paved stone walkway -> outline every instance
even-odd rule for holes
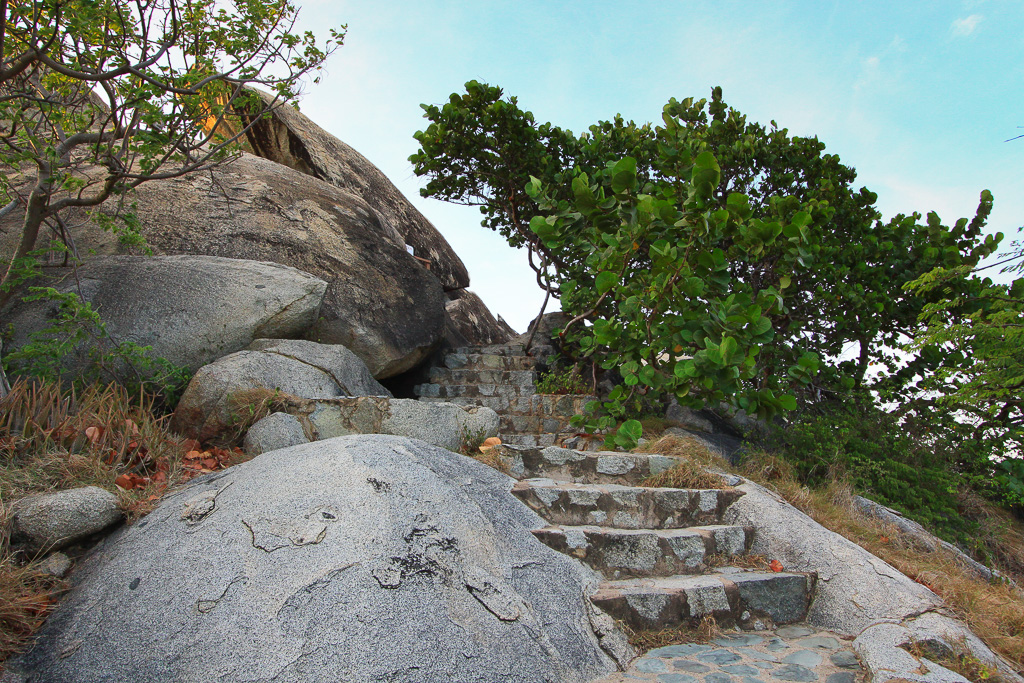
[[[647,681],[659,683],[777,683],[783,681],[801,683],[856,683],[864,679],[860,663],[847,642],[834,634],[798,625],[781,627],[773,631],[753,633],[728,633],[707,644],[688,644],[667,646],[650,651],[635,661],[626,672],[602,679],[599,683],[626,683],[636,681]]]

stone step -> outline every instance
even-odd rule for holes
[[[451,353],[468,355],[471,354],[496,355],[509,356],[526,356],[524,344],[508,344],[506,345],[474,346],[468,347],[456,347]]]
[[[551,548],[582,560],[594,569],[613,579],[701,573],[706,570],[710,558],[731,558],[747,553],[753,538],[754,527],[714,525],[681,529],[656,530],[642,529],[635,530],[590,526],[560,526],[556,525],[533,531],[534,535]]]
[[[560,418],[528,415],[506,414],[500,417],[499,430],[514,433],[557,433],[569,429],[569,417]]]
[[[732,489],[683,489],[636,487],[613,484],[588,484],[560,483],[550,479],[525,479],[513,485],[512,493],[552,524],[565,525],[593,525],[629,529],[664,529],[720,523],[725,508],[741,496],[742,492]]]
[[[659,474],[680,462],[674,457],[652,454],[637,454],[606,451],[588,452],[558,447],[537,448],[508,445],[504,440],[496,452],[509,464],[511,475],[519,479],[547,478],[562,482],[635,485],[652,475]],[[502,417],[502,425],[509,417]]]
[[[485,397],[439,397],[421,396],[419,400],[425,402],[446,402],[464,406],[479,406],[491,408],[500,414],[508,410],[509,400],[501,396]]]
[[[429,378],[431,383],[451,385],[496,384],[509,384],[533,389],[536,373],[531,370],[477,369],[461,368],[455,369],[434,367],[430,371]],[[530,396],[535,392],[531,391]]]
[[[501,397],[507,400],[511,407],[511,401],[533,392],[533,384],[523,387],[510,384],[485,384],[449,385],[428,383],[416,386],[414,392],[421,398],[425,397],[432,398],[454,398]]]
[[[555,445],[558,435],[554,433],[503,433],[499,432],[498,436],[501,440],[503,444],[527,446],[530,447],[543,447]]]
[[[548,417],[569,417],[583,413],[586,403],[596,398],[591,395],[585,395],[569,394],[565,395],[545,394],[535,394],[531,396],[526,396],[513,400],[510,406],[510,414],[533,415]]]
[[[512,371],[532,371],[535,366],[535,360],[527,356],[509,356],[493,354],[469,353],[448,353],[444,359],[444,366],[449,369],[503,370]]]
[[[656,629],[694,623],[704,616],[713,616],[720,625],[733,625],[761,630],[776,624],[787,624],[802,621],[806,615],[816,579],[815,574],[747,571],[733,568],[722,568],[712,574],[632,579],[603,582],[590,600],[613,617],[637,629]]]

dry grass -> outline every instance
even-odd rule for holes
[[[884,560],[911,578],[933,590],[990,648],[1004,657],[1017,669],[1024,671],[1024,594],[1005,583],[983,581],[962,565],[953,554],[945,550],[927,552],[892,526],[861,514],[852,502],[852,489],[839,478],[825,489],[811,490],[799,484],[786,464],[777,457],[763,454],[752,454],[741,473],[775,490],[792,504],[826,527],[840,534]],[[994,514],[988,532],[992,539],[1004,538],[999,547],[1012,563],[997,562],[999,568],[1013,576],[1012,566],[1022,563],[1020,525],[1007,516]]]
[[[510,465],[498,455],[493,448],[470,455],[470,457],[505,474],[510,474]]]
[[[702,618],[696,628],[683,624],[677,626],[656,630],[634,629],[623,622],[619,622],[619,626],[626,635],[631,645],[639,651],[644,652],[654,649],[671,645],[691,643],[706,643],[722,635],[714,616],[707,615]]]
[[[91,485],[116,493],[130,520],[147,512],[164,488],[182,478],[183,441],[166,430],[166,419],[154,415],[151,398],[130,396],[117,385],[90,387],[81,391],[62,388],[59,384],[18,381],[0,404],[0,620],[0,664],[25,645],[53,607],[65,583],[39,573],[35,559],[20,557],[12,551],[7,535],[11,503],[26,495]],[[115,485],[116,477],[129,474],[158,480],[127,491]]]
[[[635,452],[642,453],[659,454],[679,458],[678,464],[663,472],[649,477],[642,482],[642,486],[672,488],[688,488],[721,489],[727,487],[719,476],[707,470],[710,468],[722,470],[728,466],[725,461],[695,438],[672,435],[668,435],[638,447]]]
[[[758,571],[771,571],[771,565],[769,559],[762,555],[748,554],[736,556],[728,556],[717,554],[706,557],[706,564],[710,567],[725,567],[725,566]]]

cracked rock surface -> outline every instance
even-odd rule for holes
[[[6,681],[339,681],[584,682],[605,676],[617,668],[606,650],[609,633],[596,634],[585,596],[596,587],[596,576],[588,569],[540,543],[530,533],[542,520],[510,496],[510,478],[473,460],[418,441],[385,435],[358,435],[325,440],[271,452],[223,472],[200,478],[168,497],[144,520],[115,534],[76,569],[70,594],[44,626],[33,649],[8,665]]]

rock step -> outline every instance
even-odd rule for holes
[[[721,568],[713,574],[632,579],[603,582],[591,598],[592,602],[615,618],[623,620],[633,628],[654,629],[693,623],[705,616],[713,616],[720,625],[736,624],[761,630],[775,624],[787,624],[802,621],[806,615],[816,579],[815,574],[747,571],[733,568]]]
[[[510,414],[531,415],[550,417],[569,417],[583,413],[586,403],[596,398],[591,395],[584,395],[570,394],[564,395],[542,394],[536,394],[513,399],[510,405]]]
[[[680,489],[625,486],[614,484],[588,484],[560,483],[550,479],[525,479],[513,485],[512,493],[552,524],[565,525],[595,525],[624,529],[664,529],[720,523],[726,507],[744,494],[734,489]]]
[[[507,356],[492,354],[468,353],[448,353],[444,359],[444,365],[447,369],[526,371],[532,371],[535,367],[535,360],[527,356]]]
[[[435,384],[429,383],[416,386],[414,391],[419,397],[440,398],[461,398],[500,397],[508,400],[510,406],[513,399],[531,395],[533,391],[533,385],[521,386],[510,384],[482,384],[455,385]]]
[[[509,399],[500,396],[458,397],[440,397],[422,396],[418,399],[423,402],[444,402],[451,403],[462,406],[480,406],[490,408],[501,414],[508,410],[510,403]]]
[[[711,557],[731,558],[747,553],[753,538],[754,527],[714,525],[681,529],[656,530],[642,529],[635,530],[617,529],[595,526],[560,526],[556,525],[533,531],[534,535],[551,548],[582,560],[592,568],[611,578],[647,577],[702,573],[707,569]]]
[[[570,425],[571,416],[551,416],[523,415],[509,412],[501,416],[499,430],[515,433],[553,433],[573,431]]]
[[[496,452],[509,464],[511,474],[518,479],[546,478],[561,482],[638,485],[648,477],[669,469],[679,462],[678,458],[653,454],[638,454],[604,451],[588,452],[558,447],[535,447],[510,445],[505,439]],[[509,416],[502,416],[499,425],[499,432],[503,431]],[[551,432],[560,430],[544,429]],[[510,431],[528,431],[518,429]]]
[[[463,368],[455,369],[434,367],[430,371],[430,383],[450,385],[497,384],[509,384],[522,387],[527,386],[531,388],[530,394],[536,393],[533,390],[536,373],[530,370],[479,369]]]
[[[559,434],[553,433],[505,433],[499,432],[498,436],[501,440],[503,444],[530,447],[541,447],[552,446],[557,442]]]
[[[524,344],[510,344],[508,345],[474,346],[470,347],[458,347],[453,349],[451,353],[456,354],[468,355],[473,354],[511,356],[519,356],[526,357]]]

